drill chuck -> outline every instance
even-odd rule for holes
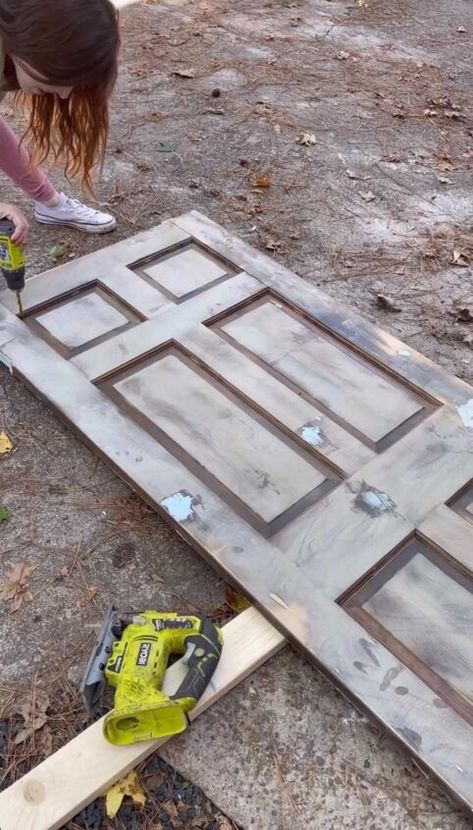
[[[23,290],[25,286],[25,267],[24,265],[19,268],[12,270],[4,270],[2,267],[3,274],[8,288],[13,291],[18,292]]]

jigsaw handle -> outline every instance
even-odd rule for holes
[[[201,617],[201,626],[199,634],[191,634],[185,640],[186,654],[184,659],[188,669],[186,676],[176,692],[170,698],[176,701],[189,701],[190,705],[185,706],[186,710],[192,708],[200,700],[214,673],[221,655],[223,642],[221,630],[205,617]]]

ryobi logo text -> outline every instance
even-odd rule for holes
[[[147,665],[151,648],[151,644],[147,642],[143,642],[140,646],[136,662],[136,665],[143,667]]]

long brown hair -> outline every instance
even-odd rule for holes
[[[63,164],[67,176],[79,176],[87,189],[91,190],[91,172],[95,165],[103,161],[109,127],[108,102],[116,80],[119,43],[118,15],[110,0],[0,0],[0,37],[5,53],[23,64],[30,74],[52,85],[73,87],[71,95],[65,100],[54,94],[35,95],[17,94],[22,104],[26,107],[28,126],[24,137],[35,162],[39,163],[52,155],[53,162]]]

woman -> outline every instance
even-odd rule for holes
[[[110,0],[0,0],[0,99],[9,91],[16,91],[19,102],[26,108],[28,124],[24,139],[17,138],[5,121],[0,116],[0,169],[35,202],[34,218],[44,224],[70,226],[86,232],[101,233],[113,230],[116,225],[115,219],[57,191],[37,165],[49,157],[63,165],[67,177],[79,176],[84,186],[90,190],[92,169],[103,160],[108,133],[108,102],[116,80],[119,43],[117,12]],[[27,221],[19,209],[12,205],[0,203],[0,218],[9,217],[16,226],[14,241],[25,242],[28,226]]]

